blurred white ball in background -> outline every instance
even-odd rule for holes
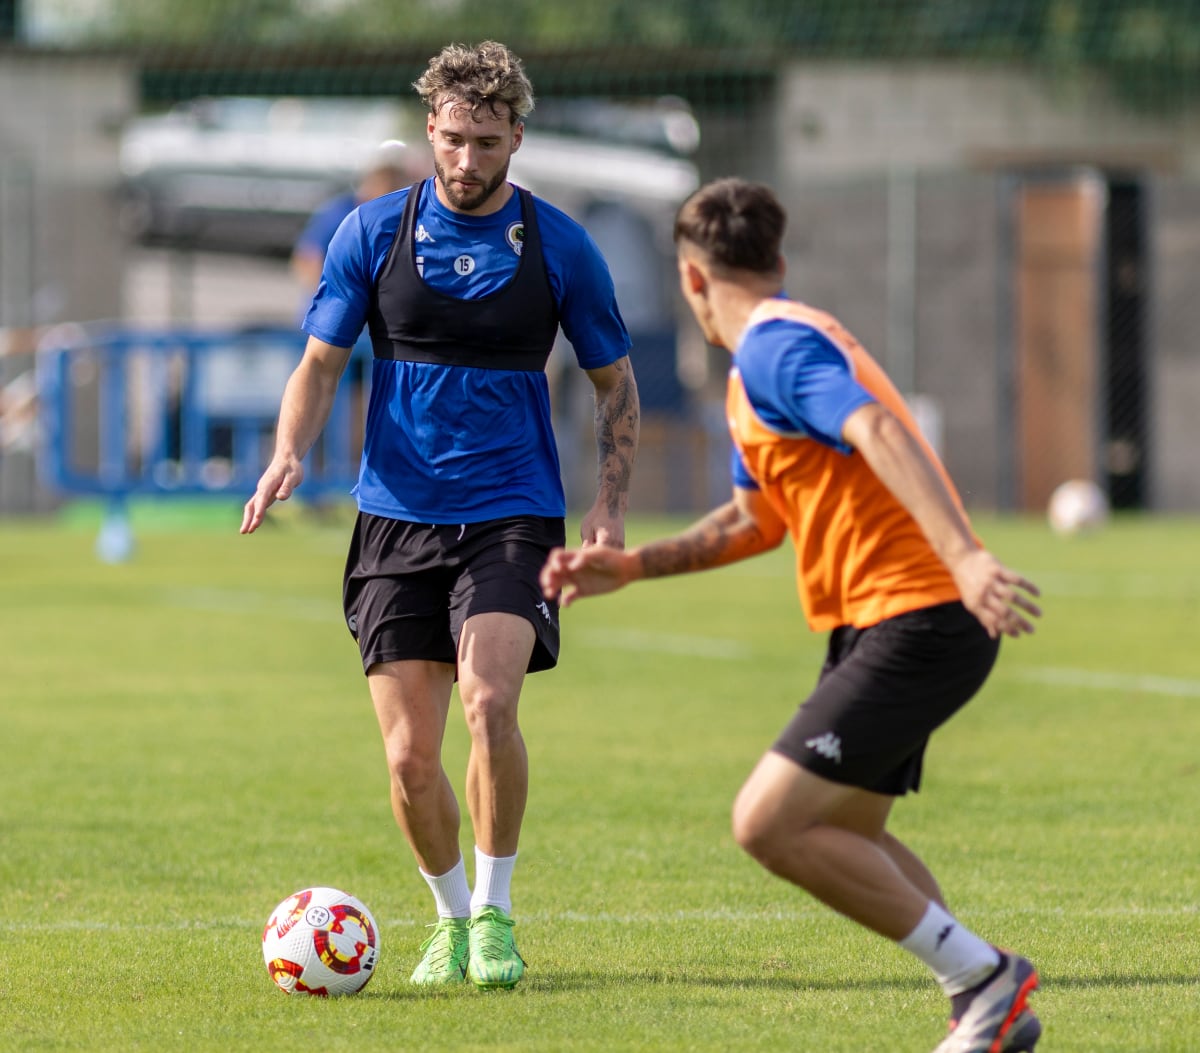
[[[1095,530],[1104,525],[1109,517],[1109,503],[1104,493],[1097,484],[1089,480],[1076,479],[1063,482],[1052,492],[1046,516],[1053,531],[1059,535],[1067,536]]]

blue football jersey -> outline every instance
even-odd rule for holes
[[[378,358],[372,364],[372,387],[362,461],[355,493],[359,508],[367,513],[422,523],[468,523],[521,514],[564,517],[565,501],[552,425],[546,373]],[[514,192],[503,209],[486,217],[457,213],[439,203],[432,179],[363,204],[346,218],[332,240],[321,281],[303,324],[305,332],[335,346],[350,347],[360,335],[372,304],[372,293],[394,242],[408,194],[420,193],[413,229],[414,266],[435,293],[467,301],[496,295],[511,281],[523,256],[523,223],[519,196]],[[535,197],[536,220],[549,285],[557,307],[561,327],[582,369],[602,368],[628,353],[630,344],[606,262],[585,230],[562,211]]]

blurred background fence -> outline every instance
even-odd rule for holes
[[[788,291],[838,314],[909,393],[971,507],[1038,511],[1064,478],[1096,478],[1119,509],[1200,510],[1200,412],[1200,295],[1200,16],[1194,0],[816,0],[511,0],[507,5],[448,0],[0,0],[0,512],[47,511],[71,492],[44,470],[51,433],[35,380],[39,346],[61,348],[71,325],[136,333],[297,326],[307,293],[288,264],[293,239],[322,200],[352,188],[369,150],[386,137],[409,142],[413,175],[428,169],[422,117],[410,84],[445,42],[501,38],[523,56],[539,98],[512,176],[576,216],[607,253],[632,335],[646,418],[633,504],[643,511],[696,511],[724,498],[729,487],[722,396],[727,356],[706,347],[677,301],[669,228],[676,205],[698,182],[733,173],[771,182],[788,205]],[[577,508],[595,483],[589,390],[562,352],[551,359],[567,490]],[[216,493],[243,483],[215,463],[203,476]]]

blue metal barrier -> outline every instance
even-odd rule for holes
[[[117,514],[130,496],[140,495],[251,494],[272,453],[276,421],[284,386],[303,353],[305,335],[292,330],[268,328],[211,331],[176,329],[155,331],[71,326],[49,333],[39,349],[37,365],[42,444],[38,466],[45,485],[64,493],[108,497]],[[361,340],[338,390],[327,426],[305,461],[304,495],[315,498],[350,491],[356,478],[361,448],[361,427],[370,384],[369,345]]]

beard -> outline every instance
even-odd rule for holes
[[[454,208],[466,212],[476,211],[489,201],[492,197],[507,181],[508,167],[507,163],[498,174],[488,181],[468,190],[449,178],[443,165],[435,160],[434,166],[436,175],[448,199]]]

